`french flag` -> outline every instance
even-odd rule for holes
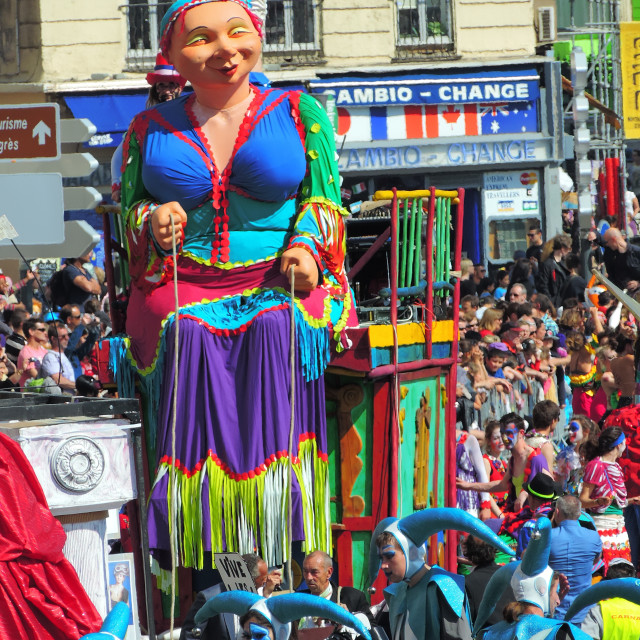
[[[347,136],[348,142],[363,142],[381,140],[396,140],[464,136],[476,136],[482,133],[480,113],[476,104],[464,104],[462,105],[416,105],[358,108],[338,108],[338,134]]]

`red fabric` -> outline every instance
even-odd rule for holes
[[[83,588],[71,564],[64,558],[62,550],[66,537],[62,526],[51,514],[39,481],[19,445],[0,432],[0,638],[31,638],[41,640],[76,640],[83,635],[99,630],[102,620]]]
[[[635,497],[640,495],[640,405],[633,405],[615,410],[607,417],[604,427],[615,426],[622,428],[625,434],[627,448],[622,457],[617,460],[618,464],[622,467],[627,491],[629,497]]]

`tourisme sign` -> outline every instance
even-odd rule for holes
[[[59,105],[54,103],[38,104],[4,105],[0,107],[0,162],[37,159],[52,160],[60,158],[60,124]]]

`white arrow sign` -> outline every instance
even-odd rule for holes
[[[42,145],[46,144],[46,137],[51,135],[51,130],[42,120],[33,128],[32,137],[38,137],[38,144]]]
[[[0,192],[2,196],[0,203],[0,215],[6,215],[18,234],[15,240],[18,245],[29,244],[37,244],[42,245],[59,243],[64,241],[63,226],[64,216],[63,211],[62,180],[59,174],[42,173],[36,175],[32,174],[0,175]],[[11,245],[6,238],[0,242],[2,246]]]
[[[54,172],[60,173],[64,177],[83,177],[91,175],[98,167],[99,163],[91,154],[85,153],[73,153],[69,154],[63,154],[58,160],[46,161],[32,161],[26,160],[19,163],[7,163],[0,166],[0,174],[8,174]]]
[[[65,211],[74,210],[81,210],[92,209],[98,205],[102,200],[102,195],[94,187],[64,187],[63,191],[64,203],[64,207]]]
[[[64,241],[56,244],[29,245],[22,242],[20,236],[15,241],[27,260],[38,258],[76,257],[84,255],[95,247],[101,239],[98,232],[86,222],[77,220],[64,222]],[[0,259],[17,258],[18,254],[13,246],[3,243],[0,247]]]
[[[85,118],[79,119],[65,119],[60,121],[60,127],[61,141],[64,143],[75,143],[88,141],[97,131],[96,126],[89,120]]]

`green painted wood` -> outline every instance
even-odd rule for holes
[[[354,421],[354,425],[360,436],[362,441],[362,450],[359,456],[363,462],[364,466],[355,483],[352,491],[352,495],[358,495],[364,498],[365,502],[365,509],[362,515],[367,516],[372,515],[372,502],[371,498],[373,469],[371,461],[372,457],[373,423],[373,383],[364,384],[359,385],[363,388],[364,396],[363,402],[352,411],[352,416]],[[353,383],[353,379],[349,379],[349,383]],[[347,383],[345,379],[343,383]]]
[[[418,198],[418,202],[416,212],[415,228],[416,248],[415,253],[412,286],[418,286],[420,279],[420,269],[422,253],[422,229],[423,207],[423,200]]]
[[[402,206],[402,242],[400,248],[402,252],[406,252],[407,248],[408,230],[407,226],[408,222],[408,200],[406,199],[400,201],[398,207]],[[400,271],[398,288],[405,287],[406,271],[406,261],[402,257],[400,260]]]
[[[340,478],[338,427],[336,413],[336,403],[327,398],[326,403],[327,429],[327,440],[329,464],[329,472],[330,494],[331,498],[330,507],[330,512],[331,522],[340,522],[342,518],[339,502],[333,499],[340,495],[341,491]],[[325,374],[325,385],[337,386],[338,382],[337,376]]]
[[[371,532],[355,532],[352,534],[353,564],[353,586],[367,594],[369,586],[368,563],[371,536]],[[357,560],[364,559],[364,562]]]

